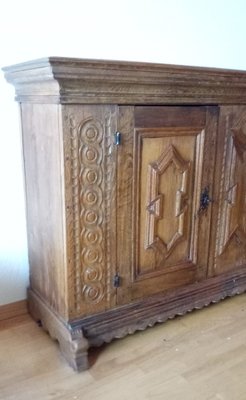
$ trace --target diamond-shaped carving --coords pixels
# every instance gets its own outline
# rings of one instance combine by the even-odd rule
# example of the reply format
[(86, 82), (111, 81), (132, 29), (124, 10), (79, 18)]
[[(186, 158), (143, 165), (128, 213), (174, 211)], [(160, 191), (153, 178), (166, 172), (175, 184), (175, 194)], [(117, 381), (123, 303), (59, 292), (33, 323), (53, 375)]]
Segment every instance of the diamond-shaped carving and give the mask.
[(243, 161), (244, 153), (246, 150), (246, 119), (243, 119), (239, 121), (238, 124), (231, 128), (234, 145), (238, 155), (241, 160), (242, 161)]
[[(184, 235), (184, 218), (187, 207), (187, 188), (188, 178), (189, 162), (185, 161), (172, 144), (161, 155), (157, 160), (148, 165), (148, 185), (146, 215), (145, 249), (151, 248), (159, 253), (162, 257), (167, 258)], [(181, 175), (181, 186), (176, 190), (175, 212), (174, 214), (177, 219), (177, 229), (171, 239), (166, 244), (157, 234), (157, 221), (163, 218), (163, 194), (159, 193), (160, 178), (172, 163), (177, 173)]]
[(226, 155), (227, 165), (230, 167), (226, 170), (225, 177), (225, 196), (223, 201), (222, 210), (224, 216), (222, 225), (220, 228), (220, 235), (218, 239), (218, 256), (222, 255), (226, 250), (233, 239), (235, 243), (240, 246), (246, 246), (246, 236), (245, 227), (242, 226), (242, 217), (238, 214), (236, 218), (233, 218), (233, 213), (235, 208), (239, 207), (240, 198), (239, 197), (239, 189), (236, 176), (236, 167), (238, 162), (244, 163), (244, 154), (246, 150), (246, 119), (241, 118), (231, 130), (232, 133), (226, 137), (227, 143), (227, 151)]

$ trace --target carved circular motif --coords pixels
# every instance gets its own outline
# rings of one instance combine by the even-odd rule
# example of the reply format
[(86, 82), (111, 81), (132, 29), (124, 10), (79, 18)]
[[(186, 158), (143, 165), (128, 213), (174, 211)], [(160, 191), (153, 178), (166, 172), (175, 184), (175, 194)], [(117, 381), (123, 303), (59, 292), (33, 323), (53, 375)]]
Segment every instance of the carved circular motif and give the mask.
[(87, 285), (83, 287), (84, 298), (87, 303), (95, 303), (93, 304), (100, 302), (103, 297), (103, 291), (104, 293), (103, 286), (100, 284), (93, 284), (95, 285), (87, 286)]
[(102, 233), (100, 228), (96, 226), (93, 226), (93, 230), (90, 230), (86, 228), (83, 229), (82, 234), (82, 239), (84, 244), (88, 246), (93, 245), (94, 245), (97, 243), (100, 245), (102, 241)]
[(101, 270), (96, 266), (91, 266), (87, 268), (86, 269), (84, 275), (85, 280), (88, 284), (88, 280), (90, 283), (94, 283), (93, 282), (101, 279), (102, 275)]
[(103, 130), (102, 126), (99, 121), (93, 120), (94, 119), (90, 119), (86, 121), (79, 127), (80, 137), (87, 143), (93, 142), (96, 143), (100, 143), (102, 139), (103, 135)]
[(88, 172), (87, 177), (88, 182), (93, 184), (94, 183), (95, 183), (97, 179), (97, 175), (96, 172), (91, 170), (91, 171)]
[(88, 203), (93, 204), (97, 201), (97, 197), (95, 193), (91, 192), (88, 192), (86, 195), (86, 199)]
[(98, 240), (99, 237), (97, 232), (91, 231), (93, 232), (90, 231), (86, 232), (85, 237), (85, 238), (88, 244), (95, 244)]
[[(76, 264), (76, 270), (75, 274), (79, 283), (81, 289), (76, 292), (78, 294), (76, 300), (78, 304), (83, 301), (89, 304), (94, 304), (98, 303), (103, 299), (105, 292), (105, 282), (102, 283), (105, 273), (104, 269), (104, 245), (104, 241), (103, 210), (101, 206), (103, 199), (105, 187), (104, 184), (104, 170), (105, 166), (103, 161), (104, 147), (104, 133), (107, 135), (103, 127), (105, 121), (101, 122), (91, 117), (82, 121), (77, 128), (75, 122), (70, 120), (71, 132), (71, 179), (73, 182), (73, 196), (75, 205), (80, 204), (75, 210), (74, 214), (74, 218), (78, 217), (79, 223), (75, 225), (76, 229), (74, 233), (75, 237), (75, 258), (79, 253), (82, 256)], [(83, 300), (79, 297), (83, 294)], [(79, 248), (82, 242), (82, 249)]]
[(87, 287), (87, 291), (86, 289), (87, 295), (90, 299), (94, 298), (95, 299), (97, 297), (98, 293), (98, 289), (95, 285), (94, 287)]
[(90, 146), (88, 146), (84, 151), (84, 155), (87, 161), (91, 163), (94, 163), (98, 158), (98, 153), (96, 149)]
[(98, 135), (98, 130), (94, 127), (90, 127), (86, 130), (85, 135), (89, 142), (90, 141), (95, 141), (97, 139)]
[(85, 220), (88, 224), (92, 224), (96, 222), (98, 218), (98, 216), (95, 211), (91, 210), (87, 210), (85, 214)]
[(92, 189), (88, 188), (83, 192), (81, 194), (81, 199), (83, 203), (84, 206), (88, 209), (93, 207), (93, 208), (100, 206), (102, 199), (102, 191), (98, 188)]
[(100, 255), (100, 251), (97, 249), (91, 249), (87, 250), (84, 256), (84, 259), (85, 263), (90, 263), (88, 264), (94, 263), (99, 261)]
[(89, 184), (93, 184), (96, 183), (98, 176), (96, 172), (97, 171), (89, 170), (88, 170), (86, 174), (86, 179)]
[(87, 190), (84, 195), (85, 200), (88, 205), (91, 205), (89, 206), (96, 204), (98, 200), (98, 196), (96, 192), (94, 191)]

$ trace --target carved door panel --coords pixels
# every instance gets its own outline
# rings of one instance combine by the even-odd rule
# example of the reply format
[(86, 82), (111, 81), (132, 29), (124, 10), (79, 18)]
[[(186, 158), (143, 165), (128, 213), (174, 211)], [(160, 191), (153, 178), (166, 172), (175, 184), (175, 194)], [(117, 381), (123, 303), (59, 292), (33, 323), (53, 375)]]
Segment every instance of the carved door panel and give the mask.
[(246, 264), (246, 164), (246, 106), (239, 107), (225, 106), (220, 109), (218, 144), (219, 153), (217, 158), (216, 173), (215, 197), (217, 201), (215, 203), (213, 220), (216, 221), (214, 229), (214, 237), (212, 255), (210, 262), (210, 275), (216, 275), (241, 266)]
[(200, 209), (201, 194), (204, 190), (212, 196), (213, 168), (215, 153), (215, 141), (217, 121), (217, 107), (120, 107), (119, 128), (122, 135), (122, 145), (118, 147), (118, 160), (117, 233), (117, 265), (121, 283), (118, 289), (117, 300), (119, 304), (191, 283), (204, 278), (207, 272), (211, 211), (211, 205), (205, 210)]

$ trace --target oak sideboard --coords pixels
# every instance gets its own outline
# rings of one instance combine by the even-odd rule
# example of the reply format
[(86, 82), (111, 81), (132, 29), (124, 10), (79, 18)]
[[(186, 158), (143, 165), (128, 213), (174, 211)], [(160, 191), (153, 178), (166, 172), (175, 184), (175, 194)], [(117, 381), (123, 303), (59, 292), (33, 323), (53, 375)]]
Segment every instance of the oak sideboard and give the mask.
[(28, 300), (30, 313), (59, 342), (61, 350), (72, 367), (80, 371), (88, 368), (88, 349), (136, 331), (242, 292), (246, 289), (246, 72), (241, 71), (142, 63), (50, 57), (4, 68), (6, 79), (15, 86), (17, 100), (20, 104), (26, 196), (30, 281)]

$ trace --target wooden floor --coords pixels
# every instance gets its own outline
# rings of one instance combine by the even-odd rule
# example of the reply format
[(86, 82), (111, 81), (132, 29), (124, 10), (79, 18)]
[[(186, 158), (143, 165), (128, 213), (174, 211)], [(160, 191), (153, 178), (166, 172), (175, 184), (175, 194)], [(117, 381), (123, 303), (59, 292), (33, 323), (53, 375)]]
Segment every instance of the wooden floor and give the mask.
[(246, 295), (241, 295), (166, 323), (114, 342), (90, 353), (91, 369), (82, 373), (75, 373), (64, 361), (55, 342), (27, 316), (14, 320), (1, 322), (0, 335), (0, 400), (45, 400), (49, 399), (76, 400), (86, 399), (93, 400), (107, 399), (120, 400), (166, 399), (171, 400), (246, 400)]

